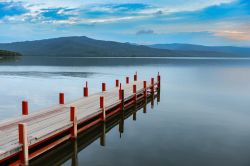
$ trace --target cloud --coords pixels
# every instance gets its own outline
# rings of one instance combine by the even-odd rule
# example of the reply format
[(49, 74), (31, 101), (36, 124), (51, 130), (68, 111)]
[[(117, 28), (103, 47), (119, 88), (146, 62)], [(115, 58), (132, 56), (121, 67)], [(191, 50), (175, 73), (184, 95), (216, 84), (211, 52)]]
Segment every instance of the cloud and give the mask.
[(42, 12), (40, 13), (43, 17), (47, 19), (58, 20), (66, 20), (70, 18), (70, 17), (77, 16), (71, 12), (75, 10), (74, 9), (60, 8), (50, 8), (48, 9), (42, 9)]
[(225, 30), (223, 31), (218, 31), (213, 33), (215, 34), (213, 35), (218, 36), (229, 39), (229, 40), (242, 41), (250, 41), (250, 32), (238, 31)]
[(140, 30), (136, 32), (136, 35), (143, 35), (154, 34), (154, 31), (149, 29), (150, 30)]
[(6, 2), (0, 2), (0, 18), (4, 18), (6, 16), (10, 16), (21, 15), (28, 12), (28, 10), (22, 6), (22, 3)]

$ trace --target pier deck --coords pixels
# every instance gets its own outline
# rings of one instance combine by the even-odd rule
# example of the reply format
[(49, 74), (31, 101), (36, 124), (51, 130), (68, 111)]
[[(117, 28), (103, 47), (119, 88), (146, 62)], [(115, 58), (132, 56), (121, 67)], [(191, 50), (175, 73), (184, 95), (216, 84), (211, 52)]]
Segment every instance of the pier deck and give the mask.
[[(34, 113), (26, 115), (0, 123), (0, 163), (12, 158), (18, 159), (17, 165), (18, 164), (29, 161), (21, 161), (26, 160), (19, 157), (25, 151), (24, 144), (20, 143), (20, 134), (19, 123), (26, 123), (27, 132), (27, 139), (28, 159), (29, 160), (41, 154), (66, 140), (72, 138), (72, 132), (69, 134), (74, 126), (74, 122), (72, 122), (70, 110), (73, 106), (76, 110), (76, 129), (78, 133), (83, 131), (89, 127), (94, 125), (102, 121), (105, 121), (105, 117), (118, 111), (121, 111), (121, 102), (128, 105), (132, 102), (135, 102), (137, 98), (142, 98), (149, 95), (154, 92), (154, 88), (158, 85), (159, 80), (155, 83), (151, 81), (146, 83), (146, 89), (145, 86), (145, 82), (141, 81), (133, 81), (130, 83), (125, 84), (122, 88), (124, 91), (123, 99), (121, 101), (120, 95), (121, 87), (117, 87), (106, 90), (102, 92), (90, 95), (68, 103), (62, 104), (38, 111)], [(104, 98), (103, 109), (100, 105), (100, 95)], [(61, 134), (68, 132), (65, 136)], [(43, 143), (47, 141), (51, 141), (46, 144)], [(41, 144), (45, 144), (42, 147)], [(59, 137), (60, 133), (61, 137)]]

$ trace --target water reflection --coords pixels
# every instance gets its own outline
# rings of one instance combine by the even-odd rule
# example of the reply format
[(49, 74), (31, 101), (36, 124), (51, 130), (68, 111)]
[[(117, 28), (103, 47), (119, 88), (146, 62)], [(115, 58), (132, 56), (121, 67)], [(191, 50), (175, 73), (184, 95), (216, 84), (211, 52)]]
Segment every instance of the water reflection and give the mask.
[[(42, 165), (46, 162), (46, 166), (55, 166), (64, 164), (66, 161), (71, 160), (71, 165), (74, 166), (78, 166), (79, 164), (78, 157), (78, 153), (82, 151), (87, 147), (98, 139), (100, 140), (100, 146), (106, 147), (106, 135), (110, 130), (118, 125), (119, 133), (121, 139), (123, 133), (124, 133), (125, 124), (125, 120), (132, 116), (134, 121), (136, 121), (136, 117), (137, 113), (143, 109), (143, 113), (144, 111), (145, 113), (147, 104), (148, 104), (153, 101), (146, 100), (142, 100), (140, 101), (139, 101), (130, 108), (123, 111), (122, 111), (113, 117), (108, 118), (106, 122), (103, 122), (95, 126), (94, 126), (85, 132), (79, 135), (77, 139), (68, 141), (57, 147), (51, 151), (48, 152), (37, 158), (36, 158), (30, 162), (30, 165)], [(155, 99), (156, 94), (152, 97), (150, 96), (151, 99)], [(157, 93), (158, 97), (159, 93)]]

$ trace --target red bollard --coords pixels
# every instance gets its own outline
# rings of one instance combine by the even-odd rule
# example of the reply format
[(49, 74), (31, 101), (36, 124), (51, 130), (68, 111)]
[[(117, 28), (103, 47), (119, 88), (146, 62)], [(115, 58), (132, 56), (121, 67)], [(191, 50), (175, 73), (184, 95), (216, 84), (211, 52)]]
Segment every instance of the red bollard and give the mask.
[(116, 87), (119, 87), (119, 80), (116, 80)]
[(84, 97), (88, 97), (88, 82), (86, 80), (86, 86), (84, 88)]
[(104, 83), (102, 83), (102, 92), (106, 91), (106, 84)]
[(102, 120), (105, 121), (106, 121), (106, 116), (105, 107), (104, 100), (104, 96), (100, 96), (100, 108), (102, 111)]
[(72, 128), (71, 129), (71, 137), (72, 139), (76, 139), (77, 137), (77, 119), (76, 108), (73, 106), (71, 106), (70, 109), (70, 120), (73, 124)]
[(157, 88), (159, 91), (160, 87), (160, 82), (161, 78), (159, 74), (159, 73), (158, 71), (157, 82)]
[(122, 87), (121, 82), (120, 84), (120, 88), (119, 88), (121, 91)]
[(146, 89), (147, 87), (147, 81), (143, 81), (143, 88)]
[(20, 157), (21, 165), (28, 165), (29, 159), (28, 145), (27, 130), (27, 125), (24, 123), (20, 123), (18, 124), (19, 140), (19, 144), (23, 145), (22, 146), (20, 154)]
[(100, 96), (100, 108), (104, 108), (104, 96)]
[(143, 81), (144, 95), (144, 97), (147, 97), (147, 81)]
[(151, 78), (151, 93), (154, 94), (154, 78)]
[(136, 84), (133, 85), (134, 101), (136, 102), (137, 100), (137, 91)]
[(64, 104), (64, 93), (59, 93), (59, 104)]
[(134, 81), (137, 81), (138, 76), (137, 75), (137, 71), (134, 76)]
[(133, 87), (133, 93), (136, 93), (137, 91), (136, 84), (134, 84)]
[(88, 97), (88, 88), (86, 87), (84, 87), (84, 97)]
[(126, 84), (129, 84), (129, 77), (126, 77)]
[(121, 95), (122, 91), (123, 90), (119, 89), (119, 100), (123, 99), (122, 98)]
[(28, 115), (28, 102), (26, 101), (22, 101), (22, 115)]

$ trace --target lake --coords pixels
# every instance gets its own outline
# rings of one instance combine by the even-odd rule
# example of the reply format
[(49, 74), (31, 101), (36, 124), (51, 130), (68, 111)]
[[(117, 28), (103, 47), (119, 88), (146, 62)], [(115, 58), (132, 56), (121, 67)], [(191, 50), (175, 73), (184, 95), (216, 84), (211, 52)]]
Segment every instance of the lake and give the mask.
[[(30, 112), (38, 111), (42, 108), (58, 104), (58, 92), (65, 92), (65, 101), (70, 101), (82, 96), (84, 81), (89, 81), (89, 93), (101, 92), (101, 82), (107, 82), (107, 89), (115, 86), (115, 79), (119, 79), (125, 82), (125, 76), (132, 76), (137, 70), (139, 79), (147, 80), (161, 72), (161, 101), (152, 108), (149, 103), (147, 107), (147, 113), (143, 113), (143, 108), (137, 111), (136, 122), (132, 116), (124, 121), (124, 130), (121, 134), (119, 129), (120, 125), (115, 126), (107, 132), (105, 146), (100, 146), (100, 141), (96, 139), (78, 152), (77, 157), (78, 165), (92, 165), (96, 166), (103, 165), (117, 165), (121, 166), (134, 165), (169, 165), (174, 166), (185, 165), (220, 166), (224, 165), (231, 166), (250, 166), (250, 59), (218, 59), (192, 58), (188, 59), (160, 58), (109, 58), (97, 59), (93, 58), (85, 59), (71, 58), (55, 59), (51, 58), (50, 60), (34, 60), (31, 66), (27, 61), (1, 63), (0, 68), (0, 120), (21, 116), (21, 101), (25, 99), (29, 101)], [(68, 158), (62, 164), (67, 166), (72, 164), (72, 159)], [(62, 160), (60, 153), (53, 160)], [(71, 152), (67, 145), (65, 153)]]

